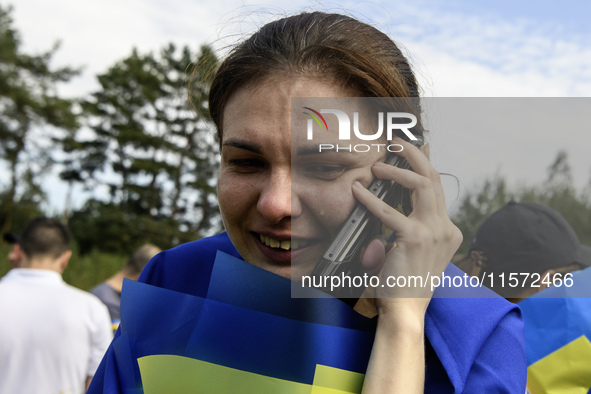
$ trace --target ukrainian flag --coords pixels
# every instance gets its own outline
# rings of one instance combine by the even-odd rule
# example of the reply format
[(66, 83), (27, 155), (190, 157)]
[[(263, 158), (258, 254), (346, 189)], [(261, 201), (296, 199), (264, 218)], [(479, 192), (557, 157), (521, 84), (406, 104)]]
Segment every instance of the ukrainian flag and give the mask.
[[(277, 277), (218, 251), (210, 282), (207, 297), (202, 298), (132, 281), (126, 281), (121, 304), (122, 312), (121, 334), (113, 344), (119, 373), (115, 374), (125, 380), (118, 383), (122, 392), (129, 393), (204, 393), (239, 393), (336, 394), (360, 393), (373, 342), (375, 323), (357, 314), (335, 298), (312, 299), (284, 297), (291, 292), (291, 281), (278, 281)], [(314, 308), (332, 313), (310, 313)], [(169, 333), (167, 338), (162, 338), (162, 333)]]
[(527, 360), (528, 364), (528, 389), (531, 394), (591, 394), (591, 267), (587, 269), (573, 273), (572, 286), (550, 287), (519, 303), (524, 316)]

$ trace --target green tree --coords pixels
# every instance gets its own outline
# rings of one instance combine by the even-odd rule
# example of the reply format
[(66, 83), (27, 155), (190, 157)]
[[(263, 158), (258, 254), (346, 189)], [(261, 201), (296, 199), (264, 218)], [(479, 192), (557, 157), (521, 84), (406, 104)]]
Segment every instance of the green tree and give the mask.
[(48, 51), (39, 55), (30, 55), (22, 52), (19, 34), (14, 28), (11, 14), (12, 8), (0, 6), (0, 158), (7, 168), (8, 184), (2, 186), (0, 217), (3, 233), (12, 227), (16, 204), (22, 204), (30, 208), (17, 211), (29, 215), (36, 215), (39, 210), (39, 204), (45, 197), (39, 183), (39, 176), (51, 168), (53, 161), (49, 153), (53, 138), (59, 138), (64, 130), (74, 130), (77, 126), (77, 119), (73, 109), (73, 101), (59, 97), (57, 90), (57, 84), (67, 82), (80, 71), (69, 67), (53, 68), (51, 65), (52, 59), (58, 48), (58, 44)]
[[(141, 241), (149, 240), (164, 247), (198, 238), (205, 232), (214, 228), (217, 211), (215, 200), (215, 180), (219, 159), (206, 104), (211, 72), (217, 65), (217, 59), (209, 47), (202, 47), (198, 54), (185, 47), (179, 51), (170, 43), (156, 55), (151, 53), (141, 54), (134, 49), (128, 57), (118, 62), (98, 78), (101, 87), (83, 104), (88, 117), (88, 126), (71, 138), (64, 140), (64, 148), (70, 155), (62, 176), (65, 180), (82, 183), (89, 189), (97, 190), (102, 186), (105, 193), (97, 195), (69, 222), (99, 220), (98, 212), (114, 218), (119, 225), (111, 235), (118, 243), (118, 250), (127, 251)], [(190, 108), (187, 98), (188, 73), (194, 66), (195, 59), (197, 66), (196, 73), (203, 76), (190, 92), (196, 110)], [(144, 227), (140, 235), (136, 233), (138, 223)], [(97, 237), (94, 242), (100, 247), (99, 240), (105, 237)]]
[(588, 194), (577, 190), (574, 183), (571, 167), (568, 162), (568, 156), (566, 152), (559, 152), (554, 161), (548, 168), (546, 181), (539, 186), (522, 189), (520, 195), (521, 201), (525, 201), (538, 202), (546, 205), (561, 213), (573, 228), (579, 237), (580, 241), (585, 244), (591, 244), (591, 200)]
[(571, 169), (568, 163), (568, 155), (564, 152), (559, 152), (547, 171), (547, 178), (543, 183), (534, 185), (517, 187), (513, 190), (509, 189), (504, 178), (498, 174), (486, 180), (479, 189), (470, 191), (464, 196), (458, 212), (451, 218), (464, 234), (464, 240), (458, 252), (467, 253), (477, 228), (488, 216), (511, 200), (523, 202), (534, 202), (546, 205), (561, 213), (573, 228), (583, 244), (591, 244), (591, 201), (588, 193), (580, 192), (575, 188)]
[(462, 232), (464, 238), (458, 252), (463, 253), (467, 252), (477, 229), (483, 221), (495, 211), (503, 206), (516, 196), (509, 190), (507, 184), (504, 178), (498, 174), (492, 177), (486, 179), (480, 189), (468, 192), (464, 197), (457, 212), (452, 218), (452, 220)]

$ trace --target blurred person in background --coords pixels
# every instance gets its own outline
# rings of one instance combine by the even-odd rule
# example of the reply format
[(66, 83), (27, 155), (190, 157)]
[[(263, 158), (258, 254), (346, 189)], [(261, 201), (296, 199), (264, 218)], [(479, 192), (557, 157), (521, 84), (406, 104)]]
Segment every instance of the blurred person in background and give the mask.
[[(454, 263), (470, 275), (480, 277), (483, 283), (510, 301), (519, 302), (552, 285), (554, 279), (590, 266), (591, 262), (591, 247), (581, 244), (575, 232), (567, 221), (555, 210), (542, 204), (511, 201), (502, 208), (496, 211), (480, 225), (472, 242), (468, 255), (464, 258), (453, 259)], [(518, 282), (508, 283), (511, 274), (520, 276)]]
[(40, 217), (29, 222), (15, 244), (20, 252), (18, 267), (11, 269), (0, 281), (0, 371), (0, 392), (8, 394), (15, 393), (82, 393), (87, 388), (112, 337), (107, 308), (94, 296), (65, 283), (61, 276), (68, 263), (72, 253), (69, 248), (70, 236), (66, 227), (56, 219)]
[(113, 331), (116, 331), (120, 322), (120, 311), (121, 293), (124, 279), (137, 280), (142, 270), (152, 257), (161, 252), (161, 249), (154, 245), (150, 244), (144, 244), (135, 250), (130, 257), (123, 269), (118, 272), (104, 282), (92, 288), (91, 293), (98, 297), (108, 308), (111, 319)]
[(455, 263), (470, 275), (480, 277), (486, 285), (510, 301), (518, 303), (521, 308), (525, 325), (526, 352), (528, 367), (528, 389), (530, 394), (580, 392), (588, 392), (591, 388), (591, 293), (591, 247), (581, 244), (575, 232), (567, 221), (556, 211), (544, 205), (533, 203), (518, 203), (512, 201), (485, 220), (477, 230), (468, 255)]

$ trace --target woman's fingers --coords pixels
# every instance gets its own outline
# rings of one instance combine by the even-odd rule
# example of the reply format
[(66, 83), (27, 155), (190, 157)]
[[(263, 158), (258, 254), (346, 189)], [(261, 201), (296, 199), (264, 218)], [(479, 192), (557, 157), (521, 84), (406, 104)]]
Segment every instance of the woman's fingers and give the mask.
[[(435, 197), (435, 206), (438, 214), (447, 217), (447, 210), (443, 188), (440, 175), (434, 168), (429, 161), (430, 151), (429, 145), (424, 145), (418, 148), (412, 144), (397, 137), (394, 141), (404, 147), (403, 150), (397, 154), (404, 157), (412, 168), (412, 171), (408, 170), (409, 172), (414, 173), (427, 179), (416, 180), (414, 184), (423, 186), (423, 188), (431, 189)], [(411, 190), (416, 190), (416, 187), (412, 187), (410, 184), (407, 186), (399, 182), (401, 184)], [(400, 178), (396, 181), (401, 181), (404, 179)], [(433, 213), (429, 211), (428, 214)], [(433, 201), (427, 201), (430, 203)]]
[(405, 226), (405, 223), (408, 223), (408, 218), (403, 214), (397, 211), (397, 210), (375, 196), (360, 183), (356, 181), (352, 188), (354, 196), (374, 215), (385, 225), (392, 230), (397, 233), (403, 230)]
[(382, 268), (385, 262), (386, 256), (386, 251), (384, 245), (380, 239), (373, 239), (367, 246), (362, 256), (361, 260), (361, 264), (364, 271), (366, 273), (373, 276), (378, 274)]
[[(429, 162), (429, 147), (418, 148), (410, 143), (396, 140), (403, 146), (403, 151), (398, 154), (407, 160), (412, 170), (403, 169), (382, 163), (376, 163), (371, 169), (377, 177), (394, 181), (412, 192), (413, 211), (408, 217), (375, 196), (358, 182), (353, 187), (354, 196), (386, 226), (396, 233), (397, 246), (386, 253), (379, 241), (373, 241), (368, 245), (362, 258), (362, 265), (365, 271), (371, 274), (378, 272), (382, 279), (392, 277), (426, 277), (440, 274), (444, 270), (461, 241), (461, 233), (448, 218), (443, 190), (439, 174)], [(420, 286), (409, 288), (380, 287), (376, 289), (378, 298), (403, 297), (430, 297), (432, 290)]]
[(437, 195), (433, 187), (433, 182), (426, 177), (413, 171), (400, 168), (379, 162), (373, 165), (373, 172), (379, 178), (392, 180), (404, 187), (412, 191), (413, 212), (415, 210), (426, 217), (432, 217), (438, 215)]

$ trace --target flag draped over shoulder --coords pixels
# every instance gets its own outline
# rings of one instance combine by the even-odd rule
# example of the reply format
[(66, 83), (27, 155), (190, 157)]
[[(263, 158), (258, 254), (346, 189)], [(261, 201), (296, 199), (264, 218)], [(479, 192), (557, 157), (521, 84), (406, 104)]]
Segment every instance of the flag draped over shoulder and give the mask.
[[(225, 233), (224, 233), (180, 246), (157, 255), (138, 282), (125, 281), (121, 305), (122, 321), (118, 332), (95, 375), (88, 393), (154, 394), (159, 393), (270, 393), (318, 394), (360, 393), (373, 343), (376, 321), (359, 315), (343, 302), (315, 289), (303, 289), (300, 285), (242, 261)], [(437, 288), (425, 316), (425, 342), (428, 350), (425, 368), (425, 393), (525, 392), (525, 351), (523, 341), (523, 326), (519, 309), (485, 288), (459, 289), (457, 293)], [(453, 278), (460, 277), (463, 273), (450, 264), (444, 274)], [(294, 289), (311, 293), (308, 298), (292, 298)]]
[(528, 371), (528, 390), (533, 394), (543, 393), (548, 394), (558, 393), (563, 394), (591, 394), (591, 267), (573, 274), (572, 286), (550, 287), (519, 303), (522, 310), (525, 326), (525, 334)]
[(266, 272), (222, 252), (218, 252), (211, 277), (207, 297), (203, 298), (131, 281), (125, 283), (121, 307), (122, 311), (121, 334), (113, 345), (122, 388), (130, 392), (137, 390), (140, 379), (146, 394), (159, 392), (176, 393), (206, 392), (216, 394), (238, 391), (244, 393), (278, 392), (285, 393), (359, 393), (373, 342), (375, 323), (357, 314), (336, 298), (290, 298), (291, 281)]

